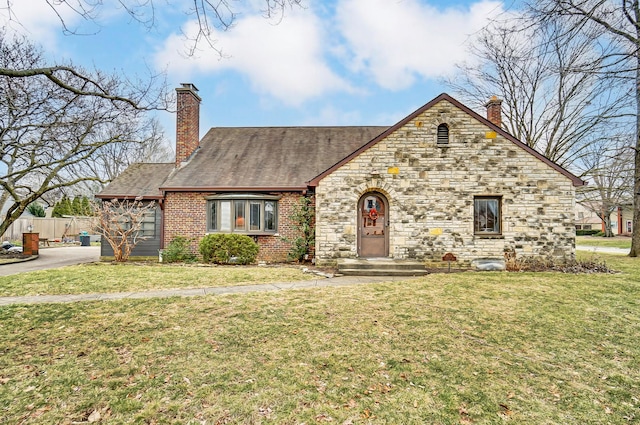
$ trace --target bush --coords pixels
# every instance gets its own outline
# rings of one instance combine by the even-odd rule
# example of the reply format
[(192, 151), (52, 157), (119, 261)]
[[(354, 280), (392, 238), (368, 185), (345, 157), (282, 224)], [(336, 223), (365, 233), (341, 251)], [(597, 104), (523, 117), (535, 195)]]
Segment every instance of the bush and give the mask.
[(595, 235), (599, 233), (603, 233), (599, 230), (595, 229), (579, 229), (577, 230), (576, 231), (576, 236), (586, 236)]
[(162, 254), (162, 261), (167, 263), (182, 262), (195, 262), (198, 256), (191, 251), (190, 244), (193, 240), (182, 236), (175, 236), (163, 251)]
[(205, 262), (220, 264), (249, 264), (255, 262), (259, 249), (258, 245), (249, 236), (232, 234), (208, 234), (200, 241), (199, 250)]
[(36, 217), (45, 217), (46, 215), (44, 207), (41, 204), (37, 203), (28, 204), (27, 211)]
[(295, 260), (302, 263), (315, 245), (315, 231), (314, 227), (315, 215), (315, 209), (312, 200), (308, 197), (302, 197), (297, 204), (294, 205), (293, 212), (289, 217), (297, 234), (294, 239), (283, 237), (282, 239), (286, 242), (292, 244), (288, 254), (288, 260)]
[(615, 273), (615, 270), (609, 268), (604, 261), (594, 260), (575, 260), (569, 259), (565, 261), (551, 259), (539, 256), (525, 256), (517, 257), (513, 251), (505, 253), (505, 260), (506, 270), (512, 272), (538, 272), (553, 271), (565, 273)]

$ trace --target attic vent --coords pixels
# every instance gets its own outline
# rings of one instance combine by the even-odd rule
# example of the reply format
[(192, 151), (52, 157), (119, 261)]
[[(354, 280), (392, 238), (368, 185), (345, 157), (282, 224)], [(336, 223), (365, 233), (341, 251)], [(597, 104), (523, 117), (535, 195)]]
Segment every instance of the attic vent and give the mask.
[(440, 145), (444, 145), (449, 143), (449, 128), (447, 124), (440, 124), (437, 129), (437, 144)]

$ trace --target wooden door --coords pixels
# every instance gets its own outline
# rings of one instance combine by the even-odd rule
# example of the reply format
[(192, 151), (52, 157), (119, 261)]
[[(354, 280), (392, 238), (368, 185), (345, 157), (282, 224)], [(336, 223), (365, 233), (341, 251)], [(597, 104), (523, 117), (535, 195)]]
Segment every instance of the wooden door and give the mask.
[(358, 253), (360, 257), (370, 258), (373, 257), (388, 257), (388, 219), (386, 198), (382, 195), (378, 193), (368, 193), (361, 198), (358, 205), (358, 226), (359, 230), (358, 235)]

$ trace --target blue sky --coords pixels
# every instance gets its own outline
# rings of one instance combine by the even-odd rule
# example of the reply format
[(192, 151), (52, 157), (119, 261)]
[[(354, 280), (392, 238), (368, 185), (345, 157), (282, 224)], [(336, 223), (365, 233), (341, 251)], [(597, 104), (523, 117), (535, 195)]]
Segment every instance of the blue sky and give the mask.
[[(64, 35), (58, 18), (43, 0), (11, 0), (15, 21), (9, 23), (11, 30), (25, 34), (44, 48), (48, 57), (55, 61), (71, 60), (76, 64), (124, 74), (132, 78), (149, 71), (166, 71), (168, 83), (175, 88), (182, 82), (195, 83), (203, 100), (201, 112), (201, 136), (212, 126), (381, 125), (391, 125), (448, 88), (440, 81), (454, 71), (454, 65), (467, 57), (466, 50), (475, 33), (492, 18), (496, 18), (507, 7), (503, 2), (490, 0), (357, 0), (307, 1), (303, 8), (288, 9), (282, 21), (266, 20), (260, 12), (265, 0), (246, 0), (239, 5), (236, 25), (229, 30), (215, 35), (222, 57), (202, 43), (194, 56), (187, 56), (188, 44), (180, 32), (191, 33), (195, 27), (191, 17), (183, 13), (191, 1), (186, 0), (156, 1), (156, 25), (149, 29), (130, 19), (109, 0), (95, 23), (84, 22), (68, 11), (61, 11), (68, 25), (88, 35)], [(164, 112), (160, 117), (170, 143), (175, 139), (174, 116)], [(0, 10), (0, 18), (7, 24), (6, 11)]]

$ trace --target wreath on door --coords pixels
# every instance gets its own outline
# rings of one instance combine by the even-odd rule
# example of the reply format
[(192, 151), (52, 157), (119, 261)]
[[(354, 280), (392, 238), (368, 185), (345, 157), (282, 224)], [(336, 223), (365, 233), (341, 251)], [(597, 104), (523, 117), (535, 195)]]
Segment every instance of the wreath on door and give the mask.
[(373, 220), (377, 220), (378, 216), (379, 216), (377, 210), (374, 208), (372, 208), (369, 212), (369, 218)]

